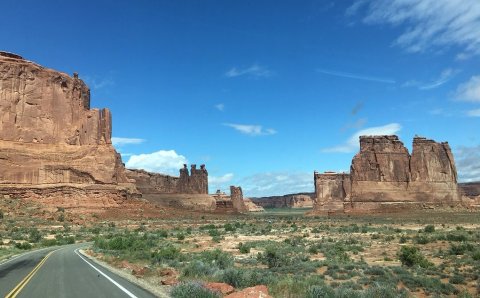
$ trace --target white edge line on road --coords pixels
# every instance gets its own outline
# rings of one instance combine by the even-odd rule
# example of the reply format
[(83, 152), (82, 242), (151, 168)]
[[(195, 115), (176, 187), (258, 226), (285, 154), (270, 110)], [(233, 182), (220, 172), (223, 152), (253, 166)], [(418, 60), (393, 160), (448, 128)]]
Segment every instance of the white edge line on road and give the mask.
[(78, 249), (76, 249), (75, 252), (81, 259), (97, 271), (110, 281), (112, 283), (125, 293), (130, 297), (135, 298), (139, 298), (136, 296), (121, 285), (108, 276), (104, 273), (89, 262), (83, 257), (78, 253)]

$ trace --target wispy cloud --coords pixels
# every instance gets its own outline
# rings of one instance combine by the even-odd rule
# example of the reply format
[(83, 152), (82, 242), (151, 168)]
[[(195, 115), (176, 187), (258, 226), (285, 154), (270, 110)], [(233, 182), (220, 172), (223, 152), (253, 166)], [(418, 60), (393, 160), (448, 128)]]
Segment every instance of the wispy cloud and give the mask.
[(225, 123), (222, 125), (227, 126), (233, 128), (239, 132), (250, 136), (272, 135), (276, 134), (278, 132), (277, 131), (271, 128), (264, 129), (261, 125), (253, 125), (241, 124)]
[(467, 111), (467, 116), (472, 117), (480, 117), (480, 109), (473, 109), (475, 110), (471, 110)]
[(455, 150), (455, 155), (457, 163), (457, 168), (460, 182), (465, 182), (480, 181), (480, 145), (474, 147), (470, 147), (462, 146)]
[(218, 110), (219, 111), (224, 111), (225, 107), (226, 106), (222, 103), (220, 103), (215, 105), (214, 104), (214, 108)]
[(228, 173), (221, 176), (209, 176), (209, 183), (212, 184), (221, 184), (229, 182), (233, 179), (234, 175), (233, 173)]
[(109, 76), (100, 78), (96, 77), (88, 76), (84, 76), (84, 80), (87, 85), (94, 90), (98, 90), (103, 89), (107, 87), (114, 86), (115, 82), (112, 77)]
[(142, 169), (147, 171), (167, 174), (174, 175), (178, 175), (179, 169), (183, 167), (183, 164), (187, 164), (188, 160), (182, 155), (177, 154), (174, 150), (161, 150), (151, 153), (132, 155), (130, 157), (126, 164), (126, 168), (137, 169)]
[(390, 135), (397, 134), (401, 129), (401, 125), (397, 123), (393, 123), (382, 126), (374, 127), (367, 128), (359, 131), (354, 134), (344, 143), (340, 145), (334, 147), (328, 148), (323, 149), (322, 152), (329, 153), (348, 153), (355, 152), (359, 147), (359, 137), (365, 135)]
[(480, 75), (476, 75), (478, 76), (472, 76), (469, 81), (466, 82), (460, 85), (459, 86), (456, 91), (456, 96), (455, 96), (458, 100), (470, 102), (480, 102)]
[(274, 73), (266, 67), (257, 64), (253, 64), (252, 66), (245, 68), (240, 68), (234, 67), (229, 70), (225, 73), (225, 76), (230, 78), (242, 76), (249, 76), (259, 78), (266, 78), (271, 77)]
[(394, 44), (403, 48), (407, 51), (413, 53), (431, 50), (444, 50), (450, 47), (457, 47), (462, 51), (456, 58), (465, 59), (472, 55), (480, 54), (480, 0), (463, 0), (459, 1), (445, 0), (367, 0), (358, 0), (346, 10), (346, 15), (351, 16), (365, 12), (363, 22), (369, 24), (389, 24), (393, 26), (403, 25), (403, 33), (395, 40)]
[(313, 192), (314, 188), (313, 181), (313, 173), (300, 172), (294, 173), (287, 171), (282, 172), (273, 172), (259, 173), (243, 178), (239, 182), (243, 189), (246, 196), (249, 197), (269, 196), (276, 195), (282, 195), (303, 192)]
[(140, 144), (146, 141), (144, 139), (136, 138), (130, 138), (116, 137), (112, 137), (111, 140), (113, 145), (116, 146), (122, 146), (127, 145)]
[(230, 185), (234, 185), (236, 183), (232, 182), (232, 181), (234, 177), (234, 173), (228, 173), (223, 175), (217, 176), (213, 175), (209, 175), (208, 179), (210, 192), (215, 192), (216, 190), (220, 190), (225, 192), (228, 193), (229, 187)]
[(445, 69), (436, 79), (426, 83), (424, 82), (419, 82), (414, 80), (410, 81), (409, 81), (403, 84), (404, 87), (416, 87), (421, 90), (429, 90), (437, 88), (443, 85), (449, 81), (456, 75), (460, 72), (458, 70), (450, 69)]
[(322, 69), (316, 69), (317, 72), (320, 73), (327, 75), (345, 78), (360, 80), (376, 82), (381, 83), (394, 84), (397, 82), (393, 79), (389, 78), (376, 77), (368, 75), (360, 74), (356, 74), (347, 72), (337, 71)]

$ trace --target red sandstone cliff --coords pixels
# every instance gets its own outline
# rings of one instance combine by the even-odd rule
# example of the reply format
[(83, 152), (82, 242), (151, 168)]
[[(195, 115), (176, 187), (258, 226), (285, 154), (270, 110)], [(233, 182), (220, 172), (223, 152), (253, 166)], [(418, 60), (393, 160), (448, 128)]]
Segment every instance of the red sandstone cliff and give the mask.
[(393, 211), (398, 209), (415, 208), (426, 206), (450, 206), (462, 204), (457, 184), (457, 176), (454, 158), (448, 143), (440, 143), (416, 136), (413, 141), (413, 149), (411, 155), (397, 136), (360, 136), (360, 152), (355, 155), (352, 161), (350, 175), (330, 173), (322, 174), (315, 174), (315, 182), (317, 203), (315, 207), (315, 212), (320, 213), (333, 211), (338, 212), (362, 212)]
[[(112, 120), (110, 111), (106, 109), (90, 109), (90, 90), (77, 74), (71, 77), (64, 73), (42, 67), (17, 55), (0, 52), (0, 168), (0, 193), (23, 193), (27, 188), (40, 194), (47, 193), (51, 196), (61, 196), (62, 188), (87, 189), (95, 189), (95, 193), (123, 193), (119, 196), (125, 198), (129, 190), (135, 190), (128, 182), (120, 156), (111, 145), (111, 132)], [(47, 192), (42, 190), (47, 188), (51, 189)]]

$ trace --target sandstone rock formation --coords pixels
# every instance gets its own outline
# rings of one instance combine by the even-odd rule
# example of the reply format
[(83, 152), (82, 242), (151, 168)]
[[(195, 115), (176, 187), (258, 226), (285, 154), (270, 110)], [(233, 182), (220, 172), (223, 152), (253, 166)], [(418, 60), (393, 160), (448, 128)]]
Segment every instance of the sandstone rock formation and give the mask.
[(111, 145), (111, 134), (112, 118), (109, 109), (90, 109), (90, 90), (76, 73), (71, 77), (64, 73), (45, 68), (14, 54), (0, 52), (0, 169), (0, 192), (21, 194), (28, 190), (39, 194), (47, 192), (51, 195), (61, 196), (62, 188), (81, 190), (83, 194), (90, 193), (121, 193), (121, 198), (125, 198), (135, 190), (127, 179), (120, 156)]
[(282, 196), (258, 197), (254, 198), (250, 198), (251, 201), (255, 203), (255, 204), (264, 208), (312, 208), (314, 204), (313, 197), (316, 195), (309, 193), (299, 193), (297, 194), (289, 194)]
[(242, 187), (230, 186), (230, 194), (233, 207), (236, 212), (244, 213), (248, 211), (248, 210), (244, 202)]
[(467, 206), (470, 207), (476, 208), (480, 208), (480, 182), (470, 182), (466, 183), (460, 183), (459, 186), (462, 197), (462, 203)]
[(243, 197), (243, 193), (241, 187), (230, 186), (231, 195), (227, 195), (226, 193), (219, 190), (212, 196), (215, 198), (216, 203), (216, 207), (215, 212), (220, 213), (245, 213), (250, 211)]
[(249, 213), (250, 212), (263, 212), (265, 211), (263, 207), (256, 205), (252, 200), (248, 198), (244, 198), (244, 203)]
[(134, 180), (137, 187), (143, 194), (152, 194), (156, 193), (173, 194), (208, 194), (208, 173), (204, 165), (201, 165), (200, 169), (197, 169), (195, 164), (192, 164), (190, 174), (189, 172), (186, 163), (183, 168), (179, 170), (180, 175), (178, 177), (157, 173), (148, 172), (144, 170), (128, 169), (126, 173), (127, 177)]
[(326, 172), (322, 174), (314, 171), (315, 198), (316, 196), (315, 209), (317, 212), (321, 211), (326, 213), (337, 212), (343, 212), (344, 204), (344, 200), (350, 192), (351, 183), (350, 182), (350, 175), (345, 173)]
[[(461, 202), (457, 184), (457, 176), (454, 159), (448, 143), (440, 143), (420, 137), (415, 137), (413, 141), (413, 149), (411, 155), (397, 136), (360, 136), (360, 152), (356, 154), (352, 161), (350, 177), (331, 174), (315, 175), (316, 195), (318, 203), (314, 210), (320, 213), (328, 211), (330, 207), (339, 211), (340, 207), (340, 200), (344, 201), (344, 212), (361, 212), (392, 211), (400, 209), (442, 205), (447, 206), (457, 205)], [(327, 175), (332, 175), (330, 179)]]
[(192, 163), (190, 173), (186, 164), (179, 172), (179, 177), (170, 176), (165, 174), (153, 173), (142, 170), (127, 169), (126, 173), (127, 177), (135, 182), (136, 187), (142, 194), (142, 198), (159, 205), (166, 206), (191, 209), (199, 211), (215, 211), (216, 202), (213, 196), (208, 195), (208, 172), (203, 164), (198, 170), (195, 164)]

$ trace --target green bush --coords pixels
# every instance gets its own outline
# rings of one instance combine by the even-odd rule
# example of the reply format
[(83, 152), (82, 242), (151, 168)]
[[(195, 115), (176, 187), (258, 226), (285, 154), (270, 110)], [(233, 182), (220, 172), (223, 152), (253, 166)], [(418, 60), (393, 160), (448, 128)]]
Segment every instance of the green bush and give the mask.
[(31, 230), (30, 228), (29, 234), (28, 241), (33, 243), (37, 243), (38, 242), (43, 238), (40, 232), (36, 228), (32, 228)]
[(243, 254), (250, 253), (250, 251), (251, 247), (247, 244), (243, 244), (241, 241), (238, 246), (239, 251)]
[(17, 242), (14, 244), (16, 248), (24, 250), (28, 250), (32, 248), (32, 245), (30, 243), (26, 242), (21, 243)]
[(214, 267), (199, 260), (194, 260), (185, 266), (182, 271), (182, 276), (193, 278), (199, 278), (211, 276), (214, 274), (217, 269)]
[(424, 228), (424, 232), (428, 233), (432, 233), (436, 230), (435, 229), (434, 225), (428, 225)]
[(456, 274), (451, 277), (450, 276), (449, 282), (452, 284), (464, 284), (465, 282), (465, 277), (464, 277), (460, 275)]
[(208, 264), (215, 266), (220, 269), (225, 269), (229, 268), (233, 266), (234, 262), (233, 256), (228, 253), (223, 251), (219, 249), (214, 249), (216, 250), (204, 251), (199, 254), (199, 259)]
[(161, 263), (168, 260), (174, 260), (180, 258), (181, 256), (180, 250), (171, 244), (168, 244), (155, 251), (151, 254), (151, 258), (152, 262), (157, 263)]
[(415, 266), (419, 266), (423, 268), (426, 268), (432, 266), (433, 264), (428, 261), (423, 255), (417, 247), (409, 246), (403, 246), (400, 250), (398, 255), (400, 262), (401, 260), (402, 265), (410, 267)]
[(212, 291), (206, 288), (199, 282), (189, 281), (191, 282), (183, 282), (173, 287), (171, 293), (170, 293), (172, 298), (193, 298), (191, 297), (200, 298), (220, 298), (221, 296), (220, 294)]

